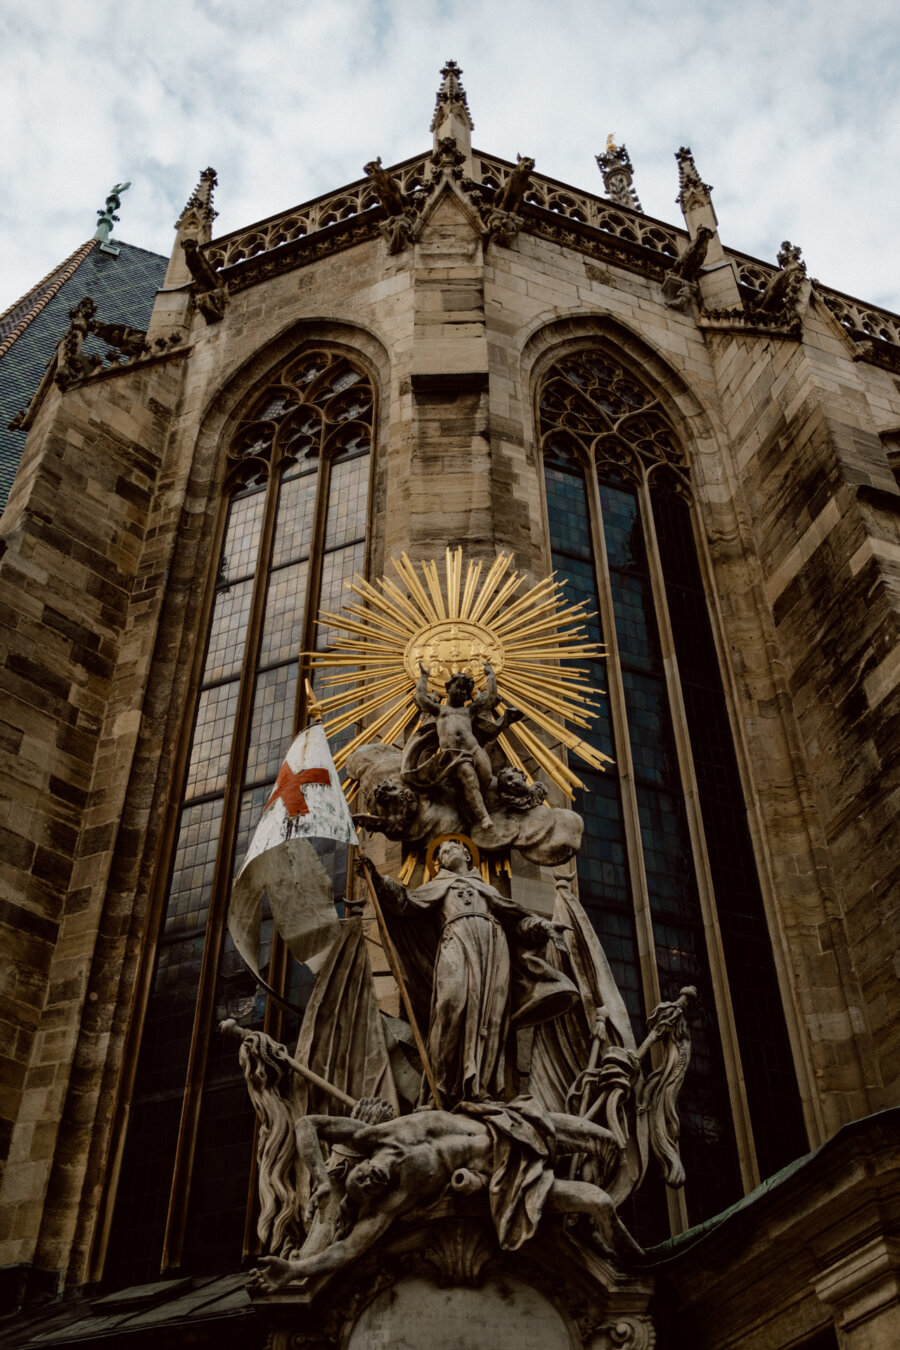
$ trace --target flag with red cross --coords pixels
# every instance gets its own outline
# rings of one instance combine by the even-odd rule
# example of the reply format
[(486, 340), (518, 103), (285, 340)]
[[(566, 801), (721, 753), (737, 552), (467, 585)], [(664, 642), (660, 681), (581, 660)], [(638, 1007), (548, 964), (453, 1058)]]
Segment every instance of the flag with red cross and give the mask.
[(339, 929), (331, 882), (312, 840), (330, 840), (346, 844), (358, 843), (355, 829), (321, 723), (313, 723), (294, 740), (287, 752), (234, 883), (228, 917), (228, 929), (239, 953), (264, 984), (257, 965), (260, 941), (263, 899), (267, 894), (273, 918), (290, 951), (309, 966), (323, 957)]

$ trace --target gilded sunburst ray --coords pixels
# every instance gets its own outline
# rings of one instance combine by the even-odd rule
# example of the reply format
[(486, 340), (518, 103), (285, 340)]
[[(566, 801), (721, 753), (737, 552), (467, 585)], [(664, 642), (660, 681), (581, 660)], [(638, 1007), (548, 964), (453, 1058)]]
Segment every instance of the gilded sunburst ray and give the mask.
[[(331, 737), (362, 721), (365, 728), (334, 754), (339, 769), (358, 746), (377, 737), (387, 743), (395, 742), (418, 716), (414, 696), (420, 661), (430, 672), (429, 691), (441, 697), (451, 673), (471, 674), (477, 690), (484, 686), (484, 662), (489, 661), (495, 670), (501, 708), (517, 707), (525, 716), (497, 739), (508, 761), (531, 777), (529, 766), (538, 765), (569, 798), (583, 783), (558, 752), (562, 745), (596, 770), (613, 761), (580, 737), (575, 729), (589, 730), (602, 692), (588, 682), (585, 668), (561, 663), (604, 657), (604, 649), (585, 635), (586, 602), (567, 604), (561, 583), (553, 575), (521, 592), (522, 574), (510, 570), (512, 554), (500, 554), (485, 571), (481, 562), (469, 562), (464, 574), (462, 549), (447, 549), (443, 577), (436, 561), (422, 562), (418, 571), (405, 553), (391, 562), (398, 580), (384, 576), (373, 585), (358, 575), (346, 586), (352, 596), (339, 615), (321, 610), (320, 621), (343, 633), (329, 650), (311, 654), (313, 667), (323, 671), (323, 693), (315, 707)], [(534, 728), (551, 737), (549, 744)]]

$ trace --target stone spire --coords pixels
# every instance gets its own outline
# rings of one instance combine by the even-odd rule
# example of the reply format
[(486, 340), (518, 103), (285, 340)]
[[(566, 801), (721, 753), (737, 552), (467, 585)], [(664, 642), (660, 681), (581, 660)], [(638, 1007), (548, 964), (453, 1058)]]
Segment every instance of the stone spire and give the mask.
[(130, 181), (117, 184), (110, 190), (107, 196), (104, 208), (97, 210), (98, 221), (94, 239), (99, 241), (101, 251), (118, 256), (119, 249), (110, 243), (110, 236), (114, 222), (118, 222), (119, 217), (116, 213), (121, 205), (120, 197), (131, 185)]
[(619, 205), (639, 211), (643, 211), (639, 199), (633, 187), (633, 166), (624, 144), (620, 146), (615, 143), (614, 134), (610, 132), (604, 153), (596, 155), (596, 161), (601, 172), (607, 196)]
[(158, 295), (148, 330), (148, 336), (151, 340), (178, 330), (187, 331), (190, 317), (190, 287), (194, 277), (186, 259), (184, 244), (202, 246), (212, 238), (212, 224), (217, 214), (212, 205), (213, 191), (217, 184), (217, 176), (214, 168), (206, 168), (201, 172), (198, 184), (188, 199), (175, 225), (176, 237), (162, 288)]
[(455, 61), (449, 59), (441, 71), (442, 82), (436, 96), (435, 109), (430, 128), (433, 134), (434, 153), (437, 153), (441, 141), (452, 139), (466, 159), (465, 174), (471, 174), (471, 135), (474, 125), (469, 111), (467, 97), (460, 79), (462, 72)]
[(682, 211), (691, 242), (697, 241), (701, 231), (705, 231), (705, 243), (702, 274), (699, 278), (700, 294), (704, 305), (710, 309), (725, 309), (741, 305), (736, 268), (727, 258), (718, 235), (718, 224), (711, 197), (712, 187), (701, 179), (689, 147), (681, 147), (675, 155), (679, 168), (679, 192), (676, 200)]
[(201, 172), (198, 184), (188, 200), (174, 228), (180, 231), (189, 223), (206, 231), (206, 237), (199, 242), (208, 242), (211, 237), (211, 226), (218, 213), (212, 207), (213, 192), (217, 184), (217, 174), (213, 168), (208, 167)]
[(681, 147), (676, 153), (679, 169), (679, 193), (676, 201), (682, 211), (692, 238), (701, 224), (713, 229), (717, 229), (717, 220), (712, 204), (711, 193), (713, 188), (701, 180), (690, 147)]

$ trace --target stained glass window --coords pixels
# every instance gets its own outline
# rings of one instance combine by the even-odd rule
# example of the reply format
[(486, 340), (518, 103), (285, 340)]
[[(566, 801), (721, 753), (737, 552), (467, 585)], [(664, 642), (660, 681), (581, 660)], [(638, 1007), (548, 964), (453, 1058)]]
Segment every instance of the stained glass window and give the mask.
[[(577, 804), (587, 824), (578, 870), (582, 898), (607, 951), (639, 1034), (657, 998), (673, 998), (688, 984), (699, 992), (691, 1013), (693, 1057), (680, 1102), (682, 1148), (688, 1179), (680, 1224), (700, 1222), (740, 1197), (749, 1184), (806, 1151), (806, 1134), (718, 660), (695, 544), (689, 467), (672, 424), (658, 400), (614, 354), (587, 350), (567, 356), (549, 369), (540, 388), (540, 428), (553, 565), (596, 614), (591, 635), (607, 644), (608, 660), (593, 676), (609, 693), (607, 712), (593, 731), (593, 742), (617, 761), (608, 774), (590, 776)], [(645, 1242), (661, 1238), (659, 1208), (650, 1197), (632, 1216)], [(655, 956), (649, 964), (638, 957), (642, 945)]]
[[(184, 779), (183, 794), (149, 1004), (145, 1020), (106, 1273), (120, 1283), (155, 1279), (166, 1262), (200, 1273), (239, 1265), (244, 1238), (253, 1132), (252, 1110), (236, 1063), (235, 1046), (209, 1034), (210, 1025), (227, 1015), (261, 1028), (267, 1016), (266, 1002), (223, 929), (230, 886), (299, 720), (299, 698), (309, 672), (300, 654), (328, 644), (327, 629), (315, 621), (319, 608), (340, 609), (344, 584), (364, 567), (374, 396), (371, 381), (354, 361), (323, 349), (292, 358), (251, 402), (228, 447), (223, 528)], [(295, 1001), (302, 993), (302, 973), (283, 963), (269, 974)], [(184, 1250), (162, 1252), (167, 1225), (184, 1236)], [(271, 920), (264, 923), (262, 962), (272, 950)]]

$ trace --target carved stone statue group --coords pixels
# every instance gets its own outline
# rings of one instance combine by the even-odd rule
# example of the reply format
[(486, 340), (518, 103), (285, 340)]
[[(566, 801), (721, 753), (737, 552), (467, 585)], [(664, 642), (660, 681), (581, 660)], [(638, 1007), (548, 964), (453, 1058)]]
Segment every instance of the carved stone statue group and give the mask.
[(494, 772), (490, 756), (491, 748), (502, 734), (522, 716), (514, 707), (495, 715), (498, 698), (495, 673), (490, 662), (484, 662), (485, 688), (473, 698), (474, 679), (466, 673), (454, 673), (446, 683), (446, 699), (443, 703), (428, 691), (430, 672), (421, 665), (415, 700), (422, 716), (402, 753), (377, 741), (360, 749), (348, 761), (348, 775), (359, 782), (364, 809), (354, 816), (359, 825), (413, 845), (455, 832), (467, 833), (482, 852), (502, 852), (513, 846), (530, 862), (551, 867), (569, 860), (579, 849), (583, 827), (580, 816), (570, 810), (545, 806), (546, 789), (541, 783), (529, 783), (521, 770), (507, 765)]
[[(652, 1149), (670, 1186), (683, 1183), (675, 1102), (690, 1056), (684, 1009), (693, 989), (656, 1009), (640, 1047), (602, 949), (566, 875), (557, 871), (554, 916), (537, 915), (488, 880), (473, 862), (476, 835), (488, 859), (512, 847), (555, 865), (573, 858), (581, 838), (581, 819), (573, 812), (545, 805), (546, 789), (501, 762), (496, 740), (520, 715), (511, 707), (499, 714), (496, 673), (486, 662), (484, 688), (476, 695), (470, 674), (452, 672), (442, 701), (429, 691), (429, 671), (421, 664), (415, 697), (421, 716), (402, 752), (373, 741), (347, 763), (362, 792), (357, 824), (412, 846), (431, 843), (431, 875), (414, 887), (382, 874), (364, 854), (356, 861), (382, 928), (382, 945), (402, 987), (408, 1019), (384, 1017), (375, 999), (361, 917), (351, 915), (320, 969), (295, 1058), (263, 1033), (222, 1026), (241, 1038), (240, 1060), (259, 1121), (260, 1238), (269, 1249), (254, 1278), (260, 1290), (296, 1285), (340, 1271), (411, 1220), (464, 1202), (483, 1207), (501, 1251), (519, 1251), (553, 1215), (578, 1215), (585, 1241), (608, 1259), (626, 1265), (640, 1254), (615, 1209), (641, 1180)], [(515, 1047), (528, 1028), (530, 1064), (526, 1075)], [(654, 1045), (655, 1069), (645, 1077), (642, 1061)]]

